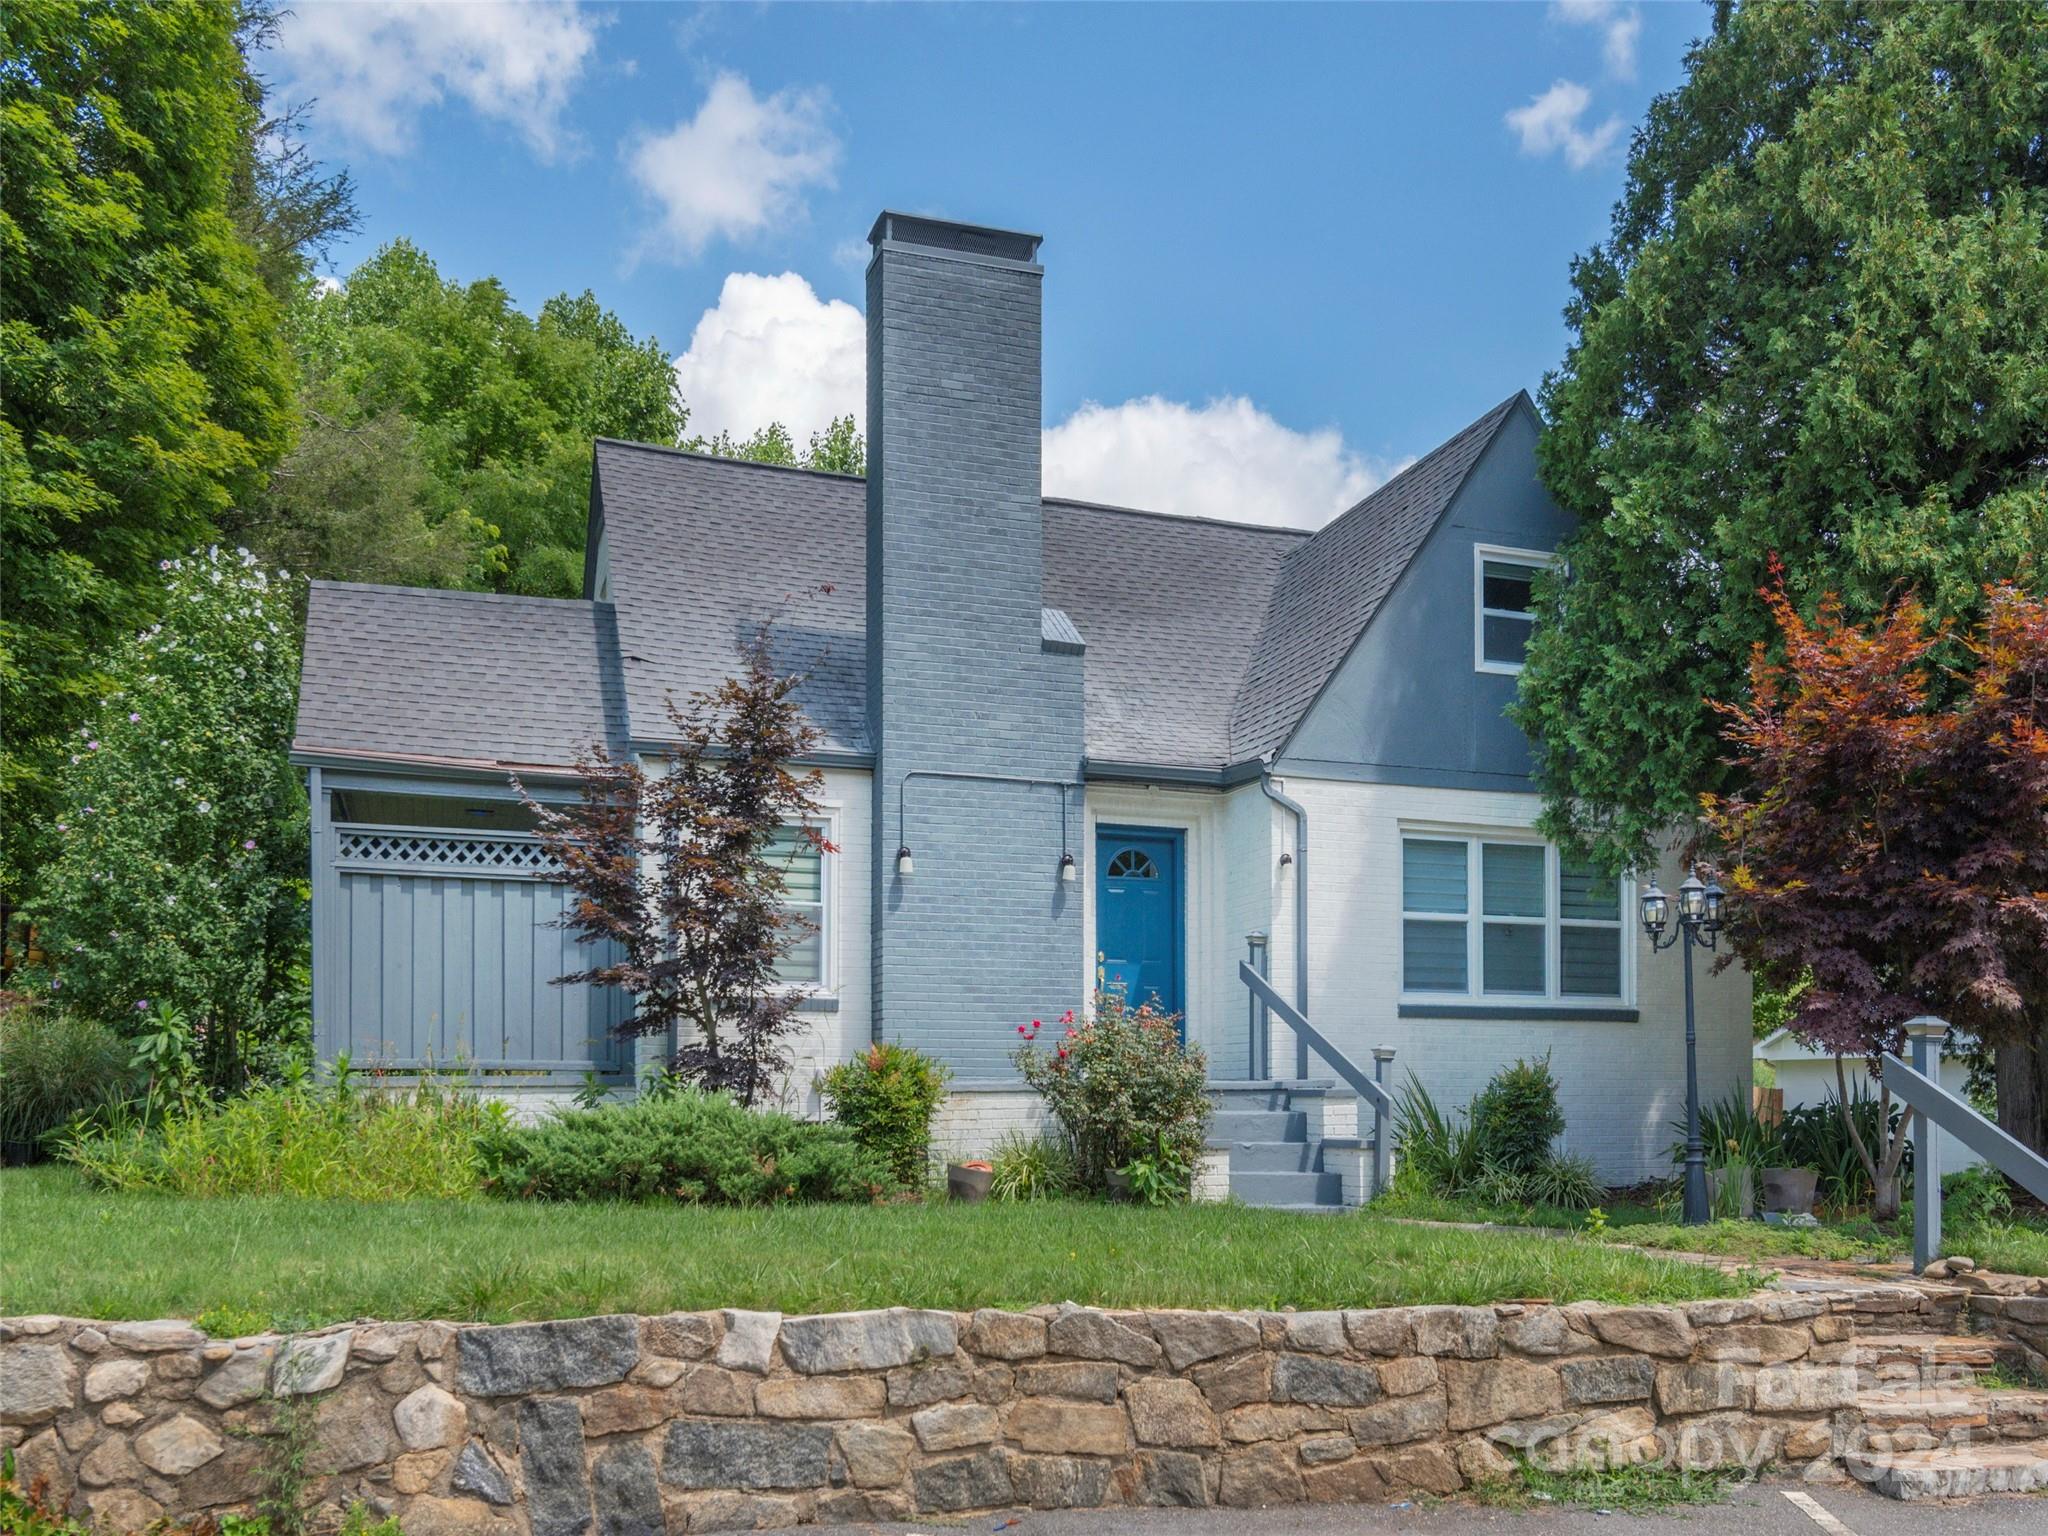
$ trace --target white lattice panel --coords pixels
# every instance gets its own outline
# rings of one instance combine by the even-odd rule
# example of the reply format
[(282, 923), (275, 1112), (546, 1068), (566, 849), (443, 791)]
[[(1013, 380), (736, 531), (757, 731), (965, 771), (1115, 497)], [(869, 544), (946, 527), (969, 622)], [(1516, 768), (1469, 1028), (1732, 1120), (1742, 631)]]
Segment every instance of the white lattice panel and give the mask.
[(557, 871), (543, 845), (533, 838), (477, 835), (431, 831), (410, 832), (381, 829), (337, 827), (337, 862), (342, 866), (360, 869), (394, 869), (472, 875), (548, 878)]

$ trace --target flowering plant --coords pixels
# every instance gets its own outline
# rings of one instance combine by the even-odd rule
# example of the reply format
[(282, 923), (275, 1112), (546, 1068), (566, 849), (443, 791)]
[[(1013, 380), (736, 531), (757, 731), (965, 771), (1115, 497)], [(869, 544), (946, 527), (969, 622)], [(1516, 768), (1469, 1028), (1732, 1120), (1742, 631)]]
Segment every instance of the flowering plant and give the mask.
[(1012, 1058), (1024, 1078), (1039, 1094), (1072, 1147), (1081, 1186), (1098, 1192), (1107, 1186), (1109, 1174), (1142, 1159), (1150, 1169), (1168, 1170), (1182, 1196), (1203, 1147), (1212, 1107), (1206, 1095), (1206, 1057), (1201, 1048), (1182, 1040), (1179, 1016), (1145, 1003), (1131, 1008), (1122, 986), (1098, 984), (1092, 1015), (1079, 1020), (1071, 1009), (1059, 1019), (1049, 1049), (1038, 1042), (1045, 1027), (1039, 1019), (1017, 1027), (1022, 1038)]
[(34, 916), (50, 969), (42, 985), (72, 1008), (105, 1021), (132, 1041), (162, 1041), (164, 1019), (181, 1020), (179, 1053), (205, 1087), (237, 1087), (254, 1066), (272, 1067), (303, 1044), (308, 860), (306, 798), (286, 755), (294, 717), (297, 653), (292, 585), (244, 552), (213, 548), (163, 563), (162, 619), (105, 660), (105, 690), (96, 713), (73, 739), (58, 780), (57, 858), (47, 871)]

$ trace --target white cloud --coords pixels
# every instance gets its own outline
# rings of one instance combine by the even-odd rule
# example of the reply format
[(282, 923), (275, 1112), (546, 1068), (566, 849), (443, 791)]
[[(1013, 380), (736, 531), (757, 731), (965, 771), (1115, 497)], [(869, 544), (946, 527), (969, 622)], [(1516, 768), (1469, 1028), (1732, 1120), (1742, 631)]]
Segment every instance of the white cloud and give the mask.
[(1608, 73), (1620, 79), (1634, 79), (1636, 72), (1636, 54), (1642, 23), (1641, 11), (1633, 4), (1624, 4), (1617, 0), (1553, 0), (1550, 13), (1553, 19), (1563, 24), (1595, 28), (1601, 32), (1603, 57)]
[[(1047, 494), (1174, 513), (1289, 526), (1316, 527), (1369, 492), (1400, 467), (1353, 452), (1334, 427), (1297, 432), (1243, 397), (1223, 397), (1198, 406), (1150, 396), (1110, 406), (1090, 402), (1043, 434), (1043, 484)], [(837, 415), (864, 420), (866, 336), (862, 313), (845, 301), (821, 299), (801, 275), (729, 274), (716, 306), (704, 313), (676, 367), (677, 384), (689, 408), (691, 434), (745, 436), (779, 419), (800, 445)]]
[(1382, 483), (1396, 466), (1370, 461), (1350, 449), (1334, 427), (1301, 432), (1282, 424), (1247, 398), (1229, 395), (1195, 406), (1153, 395), (1110, 406), (1090, 402), (1044, 433), (1043, 478), (1045, 493), (1188, 515), (1297, 527), (1317, 527)]
[(714, 238), (744, 239), (802, 213), (804, 193), (813, 186), (832, 187), (842, 145), (829, 124), (830, 97), (823, 89), (787, 89), (759, 98), (744, 77), (724, 72), (715, 79), (698, 114), (664, 133), (645, 135), (626, 152), (630, 174), (659, 210), (659, 224), (643, 244), (643, 252), (695, 257)]
[(1581, 124), (1591, 100), (1588, 88), (1571, 80), (1559, 80), (1524, 107), (1511, 110), (1505, 115), (1506, 124), (1518, 134), (1524, 155), (1542, 156), (1558, 150), (1572, 169), (1582, 169), (1608, 153), (1624, 131), (1620, 118), (1611, 116), (1596, 128), (1588, 129)]
[(539, 0), (526, 4), (487, 0), (467, 4), (337, 3), (302, 3), (283, 13), (277, 47), (292, 99), (318, 98), (317, 119), (374, 151), (397, 155), (413, 147), (421, 113), (453, 96), (480, 115), (514, 128), (542, 158), (551, 158), (565, 146), (560, 117), (594, 51), (601, 20), (563, 0)]
[(804, 278), (793, 272), (775, 276), (735, 273), (725, 279), (717, 305), (704, 313), (675, 369), (678, 386), (690, 410), (689, 431), (709, 436), (724, 430), (743, 438), (774, 419), (783, 422), (799, 446), (838, 415), (865, 415), (865, 324), (859, 309), (841, 300), (821, 300)]

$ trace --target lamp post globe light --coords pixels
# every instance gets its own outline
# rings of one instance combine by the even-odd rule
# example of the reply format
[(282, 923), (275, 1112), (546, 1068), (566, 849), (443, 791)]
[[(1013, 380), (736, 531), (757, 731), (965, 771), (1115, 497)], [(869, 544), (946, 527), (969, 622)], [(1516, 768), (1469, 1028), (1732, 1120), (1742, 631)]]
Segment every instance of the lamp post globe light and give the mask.
[(1639, 898), (1641, 920), (1654, 952), (1678, 945), (1683, 958), (1686, 1077), (1686, 1149), (1684, 1165), (1682, 1223), (1702, 1226), (1710, 1217), (1699, 1106), (1692, 948), (1715, 950), (1724, 915), (1725, 894), (1718, 883), (1703, 883), (1694, 870), (1680, 886), (1675, 902), (1652, 880)]

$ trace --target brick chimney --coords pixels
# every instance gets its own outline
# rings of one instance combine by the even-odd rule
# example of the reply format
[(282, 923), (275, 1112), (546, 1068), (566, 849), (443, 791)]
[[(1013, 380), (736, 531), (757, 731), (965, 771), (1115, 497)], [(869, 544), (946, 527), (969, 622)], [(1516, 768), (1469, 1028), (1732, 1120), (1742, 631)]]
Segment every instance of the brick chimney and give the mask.
[[(1070, 643), (1047, 644), (1042, 598), (1040, 237), (884, 211), (873, 227), (867, 281), (867, 554), (868, 716), (874, 740), (873, 1018), (875, 1034), (942, 1056), (962, 1078), (1008, 1077), (1017, 1024), (1079, 1004), (1088, 967), (1082, 948), (1080, 882), (1060, 880), (1061, 853), (1081, 854), (1082, 660)], [(898, 847), (910, 849), (912, 873), (900, 873)]]

